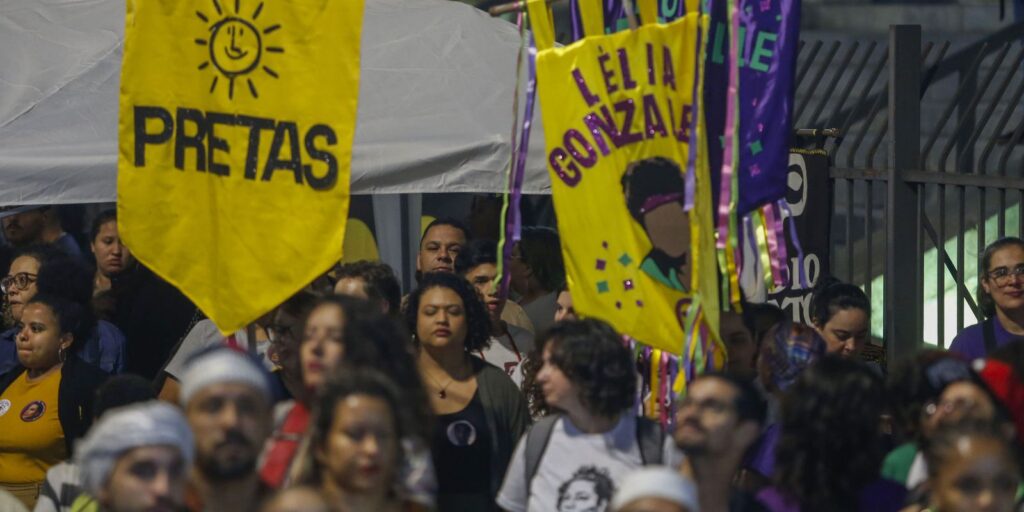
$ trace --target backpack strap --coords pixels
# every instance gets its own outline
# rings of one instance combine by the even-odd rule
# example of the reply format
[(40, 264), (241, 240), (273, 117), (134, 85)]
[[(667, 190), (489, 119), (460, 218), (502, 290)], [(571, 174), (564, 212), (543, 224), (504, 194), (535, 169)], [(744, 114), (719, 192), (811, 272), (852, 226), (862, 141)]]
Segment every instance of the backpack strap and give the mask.
[(662, 464), (664, 439), (664, 432), (659, 423), (644, 417), (638, 417), (637, 420), (636, 432), (638, 444), (640, 451), (642, 464), (646, 466)]
[(986, 355), (995, 351), (997, 347), (994, 324), (997, 319), (993, 316), (982, 323), (984, 344)]
[(538, 470), (542, 458), (552, 434), (554, 428), (558, 420), (562, 418), (562, 414), (550, 414), (536, 422), (526, 433), (525, 462), (524, 466), (525, 472), (527, 495), (527, 501), (531, 493), (532, 481)]

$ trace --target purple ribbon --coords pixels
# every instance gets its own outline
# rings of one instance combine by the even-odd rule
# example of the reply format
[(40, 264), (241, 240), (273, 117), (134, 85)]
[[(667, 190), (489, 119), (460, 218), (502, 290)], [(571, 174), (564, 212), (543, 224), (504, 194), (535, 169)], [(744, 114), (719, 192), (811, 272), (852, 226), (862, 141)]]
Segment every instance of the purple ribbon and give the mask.
[[(514, 168), (510, 179), (511, 183), (510, 190), (511, 197), (505, 224), (505, 244), (503, 248), (503, 258), (506, 263), (512, 260), (513, 246), (521, 240), (521, 213), (520, 202), (526, 164), (536, 93), (536, 59), (537, 51), (532, 32), (528, 32), (528, 76), (524, 114)], [(504, 264), (502, 270), (501, 285), (498, 296), (507, 297), (510, 280), (510, 265)]]
[(779, 206), (785, 211), (788, 216), (788, 220), (790, 231), (790, 240), (793, 244), (797, 252), (799, 282), (804, 289), (810, 288), (804, 265), (804, 252), (800, 243), (795, 222), (794, 217), (786, 201), (782, 199), (778, 201)]
[[(685, 178), (685, 192), (684, 211), (689, 212), (694, 207), (696, 182), (695, 175), (697, 150), (700, 146), (698, 136), (698, 121), (701, 117), (699, 91), (699, 86), (701, 79), (701, 58), (698, 54), (694, 64), (694, 81), (692, 94), (694, 114), (691, 118), (690, 131), (691, 136), (689, 144), (687, 167)], [(703, 30), (701, 24), (698, 20), (697, 45), (698, 50), (702, 47)], [(698, 15), (703, 13), (698, 9)]]

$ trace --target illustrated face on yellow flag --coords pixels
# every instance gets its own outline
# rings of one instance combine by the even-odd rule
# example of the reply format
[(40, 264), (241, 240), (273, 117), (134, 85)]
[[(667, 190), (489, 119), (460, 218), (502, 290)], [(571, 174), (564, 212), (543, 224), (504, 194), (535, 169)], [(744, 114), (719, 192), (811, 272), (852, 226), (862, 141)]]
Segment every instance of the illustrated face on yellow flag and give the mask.
[[(680, 354), (684, 346), (684, 335), (717, 330), (717, 287), (709, 185), (699, 101), (700, 85), (695, 72), (700, 68), (698, 26), (707, 19), (695, 13), (666, 25), (652, 23), (614, 34), (587, 37), (565, 48), (546, 47), (549, 10), (535, 0), (529, 6), (538, 46), (537, 65), (538, 88), (553, 195), (566, 267), (575, 307), (581, 314), (606, 320), (619, 330), (654, 348)], [(601, 10), (599, 1), (580, 0), (585, 29), (591, 16)], [(604, 26), (599, 19), (588, 24), (593, 27)]]
[(224, 332), (235, 331), (285, 300), (340, 259), (349, 202), (349, 173), (356, 116), (363, 0), (128, 0), (121, 84), (118, 177), (118, 208), (120, 233), (139, 260), (187, 294)]

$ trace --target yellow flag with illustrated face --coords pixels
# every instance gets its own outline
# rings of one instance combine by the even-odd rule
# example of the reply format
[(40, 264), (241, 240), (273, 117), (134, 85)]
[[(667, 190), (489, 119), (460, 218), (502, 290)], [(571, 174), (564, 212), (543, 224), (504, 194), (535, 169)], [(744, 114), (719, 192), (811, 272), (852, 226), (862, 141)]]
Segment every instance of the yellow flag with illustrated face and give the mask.
[(601, 3), (597, 0), (579, 0), (580, 11), (586, 37), (566, 47), (554, 48), (549, 9), (543, 0), (531, 0), (528, 4), (538, 48), (536, 63), (538, 97), (544, 125), (547, 159), (567, 274), (576, 309), (583, 315), (604, 319), (620, 331), (651, 347), (682, 356), (698, 370), (720, 365), (724, 356), (712, 340), (717, 338), (718, 296), (709, 176), (701, 111), (701, 58), (707, 17), (694, 12), (669, 24), (658, 24), (654, 0), (639, 1), (644, 24), (635, 29), (602, 36)]
[(119, 115), (118, 206), (120, 233), (137, 258), (188, 296), (225, 332), (235, 331), (265, 313), (326, 271), (341, 255), (349, 202), (349, 175), (356, 116), (363, 0), (128, 0)]

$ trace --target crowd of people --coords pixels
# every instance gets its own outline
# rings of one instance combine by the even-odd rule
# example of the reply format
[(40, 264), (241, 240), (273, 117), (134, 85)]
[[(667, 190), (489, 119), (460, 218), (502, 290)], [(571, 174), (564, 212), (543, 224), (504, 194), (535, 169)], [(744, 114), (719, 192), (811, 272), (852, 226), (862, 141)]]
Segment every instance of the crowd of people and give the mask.
[(562, 263), (557, 230), (527, 227), (508, 261), (510, 297), (498, 293), (498, 244), (452, 218), (437, 219), (426, 227), (416, 253), (416, 286), (405, 296), (393, 270), (381, 262), (341, 263), (318, 281), (244, 328), (225, 337), (186, 297), (134, 259), (119, 238), (115, 211), (96, 215), (85, 248), (64, 232), (53, 207), (8, 213), (2, 220), (5, 239), (11, 246), (2, 285), (5, 329), (0, 335), (0, 510), (73, 511), (550, 511), (565, 512), (1020, 511), (1024, 430), (1024, 308), (1024, 241), (1010, 237), (993, 243), (982, 257), (979, 296), (988, 319), (961, 332), (948, 350), (929, 349), (886, 365), (861, 360), (870, 338), (871, 304), (860, 288), (827, 277), (813, 291), (812, 325), (798, 324), (770, 304), (749, 304), (723, 313), (718, 331), (728, 354), (723, 368), (696, 376), (673, 401), (668, 421), (650, 420), (641, 409), (644, 371), (622, 333), (598, 318), (577, 315)]

